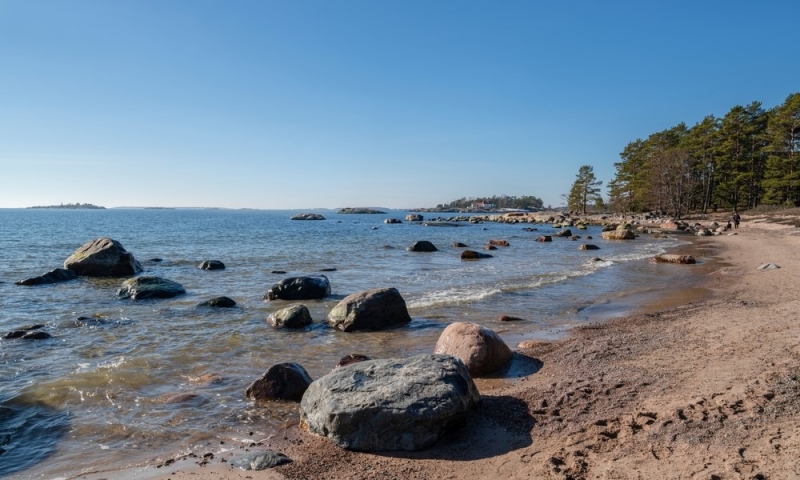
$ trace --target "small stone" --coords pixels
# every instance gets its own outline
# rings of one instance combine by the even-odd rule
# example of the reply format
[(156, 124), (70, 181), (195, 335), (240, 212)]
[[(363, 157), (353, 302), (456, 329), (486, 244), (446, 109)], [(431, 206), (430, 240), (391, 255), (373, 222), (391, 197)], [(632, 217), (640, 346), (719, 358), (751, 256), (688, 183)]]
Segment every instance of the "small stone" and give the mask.
[(262, 470), (289, 463), (293, 461), (289, 457), (282, 453), (273, 451), (267, 451), (263, 452), (257, 453), (235, 460), (231, 464), (235, 467), (244, 470)]

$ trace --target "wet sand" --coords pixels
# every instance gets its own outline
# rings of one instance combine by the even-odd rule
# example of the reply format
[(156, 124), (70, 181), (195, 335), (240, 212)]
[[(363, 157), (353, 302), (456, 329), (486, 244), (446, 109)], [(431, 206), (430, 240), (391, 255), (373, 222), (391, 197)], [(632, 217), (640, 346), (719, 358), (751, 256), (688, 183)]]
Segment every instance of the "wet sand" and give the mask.
[[(797, 298), (800, 238), (798, 228), (766, 222), (749, 222), (746, 216), (736, 236), (719, 236), (696, 243), (715, 256), (702, 266), (702, 284), (690, 286), (691, 293), (673, 286), (637, 314), (575, 328), (567, 338), (518, 350), (515, 371), (522, 377), (515, 380), (478, 380), (484, 400), (465, 425), (425, 452), (358, 453), (345, 451), (318, 437), (301, 432), (292, 417), (274, 437), (259, 431), (241, 445), (207, 445), (214, 458), (189, 457), (160, 467), (90, 475), (80, 478), (234, 479), (357, 478), (559, 478), (563, 479), (694, 478), (711, 479), (800, 478), (800, 302)], [(228, 462), (248, 452), (279, 450), (293, 459), (293, 463), (265, 471), (244, 471), (231, 468)], [(777, 263), (781, 269), (757, 270), (764, 263)], [(667, 268), (696, 268), (692, 266), (663, 265)]]

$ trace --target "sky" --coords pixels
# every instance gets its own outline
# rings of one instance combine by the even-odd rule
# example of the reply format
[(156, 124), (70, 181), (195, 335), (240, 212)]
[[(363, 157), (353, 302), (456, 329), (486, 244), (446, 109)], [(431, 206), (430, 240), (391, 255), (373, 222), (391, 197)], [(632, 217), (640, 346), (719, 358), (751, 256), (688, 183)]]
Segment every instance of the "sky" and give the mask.
[(376, 206), (391, 208), (430, 207), (464, 197), (535, 195), (554, 207), (561, 205), (581, 165), (591, 165), (598, 180), (608, 184), (625, 144), (684, 122), (691, 126), (708, 115), (724, 116), (733, 106), (759, 101), (769, 109), (800, 89), (797, 32), (800, 2), (721, 0), (653, 2), (604, 0), (450, 1), (395, 0), (249, 1), (156, 0), (0, 0), (0, 208), (80, 202), (110, 207), (136, 206), (298, 209)]

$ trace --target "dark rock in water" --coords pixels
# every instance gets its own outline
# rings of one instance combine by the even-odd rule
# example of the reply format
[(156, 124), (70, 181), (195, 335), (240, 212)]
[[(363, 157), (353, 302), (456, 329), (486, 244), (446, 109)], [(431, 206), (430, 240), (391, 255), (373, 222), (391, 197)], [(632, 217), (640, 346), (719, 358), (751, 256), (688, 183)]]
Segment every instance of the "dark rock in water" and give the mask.
[(460, 242), (454, 242), (453, 245), (453, 247), (458, 248), (465, 248), (469, 246), (465, 244)]
[(497, 250), (497, 247), (494, 245), (488, 244), (486, 244), (482, 247), (486, 250)]
[(48, 339), (52, 337), (49, 333), (42, 331), (31, 331), (22, 336), (21, 339), (26, 340), (39, 340)]
[(576, 241), (580, 239), (582, 237), (578, 236), (572, 236), (570, 237), (569, 237), (571, 241)]
[(570, 229), (565, 229), (556, 233), (555, 235), (559, 237), (572, 237), (573, 235)]
[(208, 400), (208, 398), (195, 392), (184, 392), (182, 393), (176, 393), (164, 395), (159, 399), (162, 403), (169, 404), (186, 404), (194, 406), (199, 406), (205, 404)]
[(505, 240), (499, 239), (490, 239), (487, 243), (488, 245), (497, 246), (501, 246), (506, 247), (510, 246), (509, 242)]
[(327, 277), (323, 275), (313, 276), (294, 277), (286, 278), (273, 285), (264, 296), (264, 300), (299, 300), (320, 299), (330, 294), (331, 290), (329, 281)]
[(386, 224), (401, 224), (402, 222), (401, 220), (393, 218), (388, 218), (384, 220), (385, 225)]
[(185, 289), (179, 283), (159, 277), (149, 276), (142, 276), (133, 278), (125, 281), (117, 292), (117, 296), (124, 299), (129, 298), (133, 300), (138, 300), (154, 298), (171, 298), (186, 293)]
[(552, 237), (548, 235), (541, 235), (535, 240), (538, 242), (552, 242)]
[(506, 315), (500, 315), (497, 320), (501, 322), (524, 321), (524, 319), (517, 317)]
[(318, 271), (322, 272), (333, 272), (337, 271), (337, 268), (323, 268)]
[(495, 332), (478, 324), (466, 322), (456, 322), (449, 325), (441, 334), (434, 349), (435, 354), (453, 355), (462, 361), (473, 377), (480, 376), (490, 373), (506, 365), (512, 356), (511, 350)]
[(296, 363), (281, 363), (271, 367), (258, 379), (253, 382), (247, 389), (245, 393), (247, 397), (256, 400), (283, 400), (300, 401), (304, 393), (312, 381), (311, 377), (303, 367)]
[(394, 247), (390, 245), (385, 245), (384, 244), (383, 249), (394, 249)]
[(108, 277), (131, 276), (143, 271), (142, 265), (117, 241), (106, 237), (102, 237), (88, 242), (83, 245), (64, 261), (64, 267), (75, 272), (78, 276), (101, 277)]
[(460, 257), (463, 260), (471, 260), (488, 258), (492, 258), (492, 255), (474, 251), (472, 250), (463, 250)]
[(218, 260), (205, 260), (197, 267), (204, 270), (220, 270), (225, 269), (224, 263)]
[(407, 214), (405, 218), (406, 221), (415, 222), (421, 222), (425, 219), (422, 215), (418, 214)]
[(340, 214), (385, 214), (386, 212), (375, 209), (359, 207), (349, 207), (345, 208), (341, 208), (338, 212)]
[(32, 331), (38, 330), (44, 328), (45, 324), (35, 324), (33, 325), (25, 326), (13, 331), (8, 332), (3, 338), (9, 339), (20, 338)]
[(378, 230), (378, 227), (373, 226), (371, 229), (372, 230)]
[(270, 272), (273, 274), (284, 274), (288, 273), (286, 271), (278, 270), (274, 270)]
[(330, 311), (327, 320), (329, 325), (339, 330), (347, 332), (359, 330), (380, 330), (409, 323), (411, 319), (404, 300), (396, 288), (379, 288), (353, 294), (346, 297)]
[(15, 284), (20, 285), (31, 286), (36, 285), (49, 284), (71, 280), (77, 278), (78, 274), (71, 270), (61, 268), (57, 268), (42, 275), (15, 282)]
[(605, 261), (602, 258), (596, 257), (591, 260), (593, 262), (600, 262)]
[(163, 259), (159, 258), (150, 258), (152, 259), (148, 259), (147, 262), (154, 263), (159, 263), (163, 262)]
[(294, 305), (273, 313), (267, 318), (267, 322), (272, 326), (276, 328), (283, 328), (296, 329), (303, 328), (314, 323), (307, 307), (303, 305)]
[(598, 250), (601, 248), (596, 245), (590, 244), (583, 244), (578, 247), (579, 250)]
[(335, 367), (341, 367), (356, 363), (370, 360), (370, 358), (365, 355), (361, 354), (350, 354), (341, 358)]
[(236, 306), (236, 302), (232, 299), (228, 297), (224, 296), (219, 296), (221, 297), (216, 297), (198, 304), (198, 307), (203, 307), (226, 308), (232, 308)]
[(594, 238), (591, 236), (586, 236), (587, 241), (588, 240), (592, 240)]
[(439, 250), (429, 241), (416, 241), (406, 250), (413, 252), (434, 252)]
[(292, 220), (325, 220), (325, 217), (323, 215), (311, 213), (300, 213), (302, 214), (297, 214), (289, 218)]
[(312, 383), (302, 399), (300, 407), (301, 425), (311, 433), (322, 435), (343, 448), (360, 451), (418, 451), (430, 447), (446, 433), (463, 422), (469, 410), (479, 403), (480, 395), (466, 368), (459, 359), (446, 355), (419, 355), (411, 358), (364, 361), (339, 368)]
[(231, 466), (244, 470), (262, 470), (293, 462), (289, 457), (282, 453), (273, 451), (264, 451), (266, 452), (255, 453), (231, 462)]

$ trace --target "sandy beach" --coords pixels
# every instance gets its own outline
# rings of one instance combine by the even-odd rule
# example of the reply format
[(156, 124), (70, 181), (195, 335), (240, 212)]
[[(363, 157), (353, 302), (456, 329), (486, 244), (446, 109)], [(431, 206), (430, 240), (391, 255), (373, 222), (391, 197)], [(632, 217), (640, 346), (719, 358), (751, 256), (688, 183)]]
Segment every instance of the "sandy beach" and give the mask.
[[(284, 431), (274, 435), (253, 431), (252, 443), (213, 455), (180, 459), (126, 472), (100, 472), (80, 478), (238, 479), (456, 478), (461, 479), (501, 478), (608, 479), (660, 478), (691, 479), (800, 479), (800, 330), (797, 326), (800, 232), (795, 226), (745, 216), (736, 235), (722, 235), (702, 241), (712, 248), (701, 285), (711, 293), (701, 300), (674, 298), (674, 306), (575, 329), (566, 339), (517, 350), (516, 364), (536, 372), (516, 380), (478, 380), (483, 404), (469, 417), (467, 424), (426, 451), (369, 454), (345, 451), (320, 438), (301, 432), (295, 418), (287, 419)], [(293, 463), (262, 472), (233, 469), (228, 462), (244, 453), (278, 450), (293, 459)], [(768, 262), (779, 265), (779, 269), (757, 269)], [(663, 265), (665, 269), (703, 266)]]

